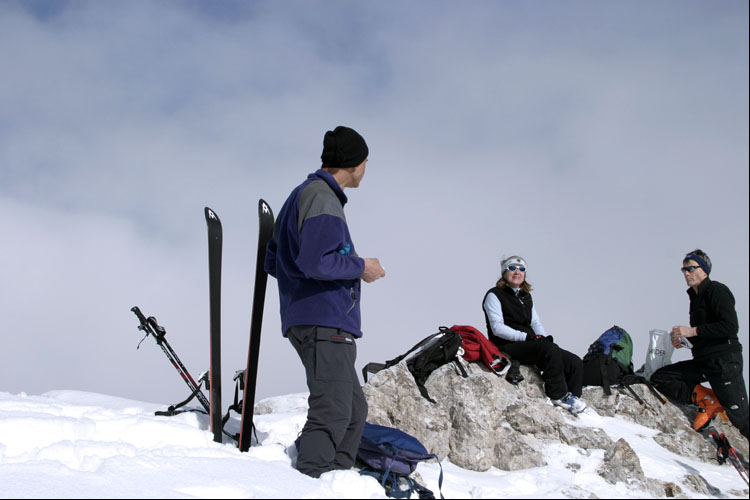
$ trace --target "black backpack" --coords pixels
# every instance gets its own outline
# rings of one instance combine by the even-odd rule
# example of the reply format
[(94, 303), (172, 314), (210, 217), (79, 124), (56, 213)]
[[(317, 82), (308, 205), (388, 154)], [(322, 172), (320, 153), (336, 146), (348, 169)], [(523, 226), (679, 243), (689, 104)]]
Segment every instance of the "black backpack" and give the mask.
[(592, 343), (583, 359), (584, 374), (583, 379), (584, 385), (602, 386), (606, 395), (611, 395), (610, 385), (620, 384), (624, 376), (633, 374), (632, 353), (632, 340), (627, 331), (616, 325), (603, 333)]
[(583, 385), (588, 386), (601, 386), (607, 396), (611, 395), (610, 385), (616, 385), (626, 388), (639, 403), (645, 406), (647, 405), (636, 393), (630, 385), (637, 384), (645, 384), (651, 392), (661, 403), (665, 405), (665, 400), (659, 395), (650, 382), (643, 377), (635, 374), (633, 370), (632, 355), (633, 346), (631, 336), (622, 328), (616, 325), (603, 333), (592, 343), (583, 359)]
[(436, 403), (429, 395), (424, 385), (431, 373), (442, 365), (452, 362), (457, 366), (463, 378), (468, 376), (458, 357), (462, 351), (461, 347), (462, 341), (462, 336), (446, 327), (438, 327), (440, 331), (425, 338), (405, 353), (384, 363), (370, 362), (362, 368), (363, 379), (367, 382), (367, 373), (376, 373), (397, 364), (409, 356), (406, 363), (409, 370), (412, 374), (422, 396), (431, 402)]

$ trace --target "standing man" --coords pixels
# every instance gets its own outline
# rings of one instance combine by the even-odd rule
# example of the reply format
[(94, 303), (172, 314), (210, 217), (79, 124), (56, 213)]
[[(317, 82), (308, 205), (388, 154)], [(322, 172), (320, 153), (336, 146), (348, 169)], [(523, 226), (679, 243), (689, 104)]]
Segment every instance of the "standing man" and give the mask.
[(747, 395), (743, 372), (742, 347), (738, 338), (738, 322), (733, 295), (727, 286), (709, 278), (712, 264), (710, 258), (699, 248), (685, 255), (681, 270), (689, 287), (687, 291), (690, 299), (690, 326), (679, 325), (673, 327), (670, 334), (672, 343), (676, 348), (691, 347), (693, 359), (668, 365), (656, 371), (650, 379), (658, 390), (679, 403), (689, 404), (696, 385), (708, 381), (718, 400), (732, 423), (746, 439), (748, 438), (749, 416)]
[(361, 337), (360, 304), (361, 279), (369, 283), (385, 276), (385, 270), (376, 258), (361, 258), (356, 253), (345, 218), (344, 209), (347, 199), (343, 189), (358, 187), (364, 175), (369, 151), (364, 139), (352, 128), (339, 126), (324, 135), (321, 167), (293, 190), (280, 211), (266, 253), (265, 270), (278, 280), (282, 332), (297, 352), (305, 368), (309, 391), (307, 420), (298, 441), (297, 470), (315, 478), (330, 470), (351, 468), (355, 460), (367, 414), (367, 404), (355, 369), (356, 351), (355, 339)]

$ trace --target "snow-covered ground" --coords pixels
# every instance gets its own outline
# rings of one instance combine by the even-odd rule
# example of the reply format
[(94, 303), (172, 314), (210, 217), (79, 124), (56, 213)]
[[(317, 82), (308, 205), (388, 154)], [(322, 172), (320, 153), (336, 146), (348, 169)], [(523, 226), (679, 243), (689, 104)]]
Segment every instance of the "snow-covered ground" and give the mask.
[[(314, 480), (294, 470), (287, 452), (305, 421), (307, 394), (294, 394), (266, 399), (262, 404), (273, 411), (255, 416), (259, 441), (246, 453), (240, 453), (232, 443), (213, 443), (206, 416), (192, 412), (170, 417), (156, 417), (153, 412), (166, 407), (93, 393), (65, 390), (37, 395), (0, 393), (0, 497), (7, 498), (348, 498), (385, 498), (383, 489), (376, 480), (353, 471), (334, 471)], [(611, 485), (595, 473), (605, 453), (601, 450), (587, 451), (562, 444), (549, 444), (544, 452), (548, 466), (510, 472), (493, 469), (482, 473), (464, 470), (444, 460), (442, 465), (445, 476), (442, 491), (446, 498), (567, 498), (596, 497), (644, 498), (653, 494), (621, 484)], [(676, 482), (689, 499), (702, 496), (683, 486), (682, 477), (698, 473), (725, 498), (746, 498), (747, 487), (731, 466), (705, 463), (678, 456), (657, 445), (652, 438), (655, 431), (619, 418), (601, 417), (589, 408), (574, 424), (603, 428), (614, 440), (623, 436), (639, 455), (647, 477)], [(416, 471), (437, 495), (438, 464), (422, 463)], [(229, 431), (236, 431), (237, 420), (229, 421)]]

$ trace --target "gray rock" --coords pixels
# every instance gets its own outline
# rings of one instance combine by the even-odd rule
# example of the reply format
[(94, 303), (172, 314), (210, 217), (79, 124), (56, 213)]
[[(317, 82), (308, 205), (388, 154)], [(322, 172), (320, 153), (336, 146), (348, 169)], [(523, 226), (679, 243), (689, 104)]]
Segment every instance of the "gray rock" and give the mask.
[(672, 452), (682, 456), (693, 458), (706, 462), (715, 461), (716, 453), (716, 449), (700, 434), (686, 426), (682, 426), (671, 432), (661, 432), (654, 436), (654, 440), (662, 447)]
[(416, 437), (431, 453), (435, 453), (442, 460), (449, 455), (449, 441), (452, 429), (449, 408), (444, 405), (434, 405), (422, 397), (406, 364), (402, 363), (378, 373), (362, 387), (368, 402), (368, 421), (375, 424), (384, 425), (398, 428)]
[(620, 482), (624, 482), (630, 485), (637, 485), (642, 487), (645, 483), (645, 475), (641, 467), (640, 460), (637, 455), (631, 447), (625, 440), (621, 438), (609, 449), (605, 453), (602, 465), (597, 469), (597, 473), (607, 481), (613, 484)]
[[(463, 363), (469, 376), (463, 378), (451, 363), (434, 371), (425, 385), (435, 404), (422, 397), (406, 364), (402, 362), (373, 376), (363, 388), (369, 404), (369, 422), (398, 428), (414, 436), (442, 460), (446, 458), (459, 467), (482, 472), (492, 467), (509, 471), (546, 465), (541, 452), (547, 442), (560, 442), (585, 450), (604, 449), (605, 457), (597, 472), (609, 483), (623, 482), (652, 496), (684, 497), (686, 489), (714, 496), (720, 492), (698, 475), (690, 474), (666, 483), (644, 476), (639, 457), (622, 438), (615, 443), (601, 428), (576, 425), (576, 420), (565, 411), (551, 405), (544, 393), (542, 379), (534, 367), (522, 366), (521, 371), (525, 379), (517, 385), (512, 385), (478, 363)], [(686, 414), (686, 410), (669, 402), (662, 404), (642, 383), (630, 386), (643, 404), (624, 388), (612, 387), (612, 395), (606, 396), (600, 387), (585, 387), (582, 397), (590, 408), (601, 416), (623, 418), (658, 431), (653, 439), (667, 450), (685, 457), (715, 463), (715, 448), (691, 427), (694, 415)], [(731, 426), (716, 418), (713, 425), (721, 432), (726, 432), (732, 444), (747, 456), (747, 441)]]
[(685, 477), (684, 482), (689, 488), (698, 493), (713, 496), (719, 496), (721, 492), (719, 489), (713, 486), (706, 481), (701, 475), (697, 474), (690, 474)]
[(492, 463), (495, 467), (502, 470), (511, 471), (543, 466), (547, 465), (542, 456), (539, 452), (534, 451), (539, 448), (528, 442), (523, 436), (512, 430), (507, 428), (503, 428), (498, 440), (495, 444), (493, 449), (495, 457)]
[(602, 429), (577, 427), (568, 425), (562, 425), (559, 429), (560, 440), (564, 443), (584, 449), (609, 449), (613, 447), (615, 443)]
[(560, 426), (564, 425), (564, 419), (562, 413), (556, 408), (547, 404), (541, 404), (537, 401), (528, 399), (509, 405), (503, 413), (509, 425), (516, 431), (523, 434), (530, 434), (540, 439), (551, 440), (559, 440), (560, 435), (559, 430)]

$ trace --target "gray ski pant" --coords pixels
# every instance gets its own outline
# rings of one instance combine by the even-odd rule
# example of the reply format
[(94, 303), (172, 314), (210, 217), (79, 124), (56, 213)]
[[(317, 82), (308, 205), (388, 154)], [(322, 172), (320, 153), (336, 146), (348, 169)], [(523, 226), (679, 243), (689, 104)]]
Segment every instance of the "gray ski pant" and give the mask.
[(355, 369), (356, 351), (355, 336), (338, 329), (318, 326), (296, 326), (289, 329), (287, 337), (297, 352), (305, 368), (309, 392), (307, 420), (299, 437), (296, 469), (311, 477), (319, 477), (322, 473), (336, 469), (350, 469), (354, 464), (367, 414), (367, 403)]

